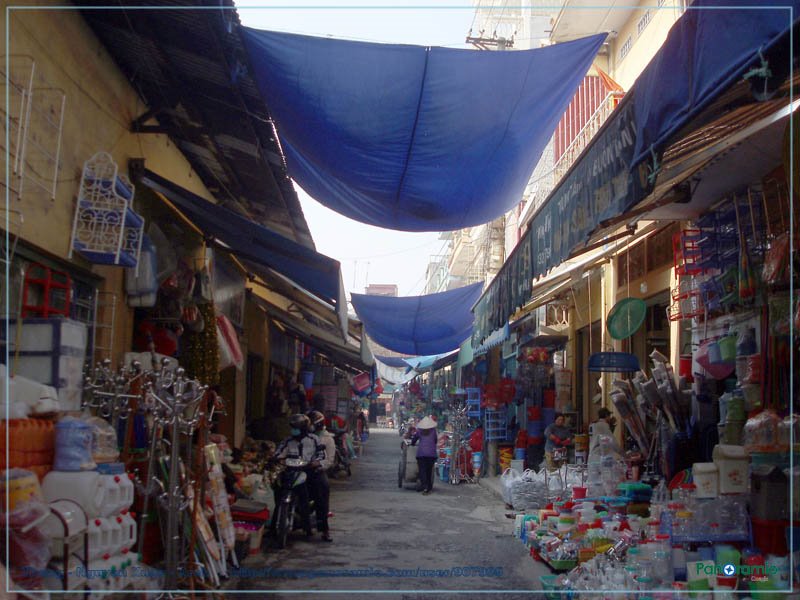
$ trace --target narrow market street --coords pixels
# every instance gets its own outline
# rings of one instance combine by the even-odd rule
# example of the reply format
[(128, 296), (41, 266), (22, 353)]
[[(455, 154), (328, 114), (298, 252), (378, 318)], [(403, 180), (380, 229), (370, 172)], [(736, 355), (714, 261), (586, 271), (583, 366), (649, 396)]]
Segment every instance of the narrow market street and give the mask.
[[(300, 531), (296, 531), (287, 549), (270, 549), (263, 554), (246, 559), (242, 566), (242, 576), (229, 581), (226, 590), (390, 590), (406, 592), (401, 597), (410, 597), (427, 590), (484, 590), (504, 593), (502, 598), (532, 598), (531, 594), (505, 594), (511, 590), (535, 590), (540, 588), (539, 576), (548, 572), (546, 567), (533, 561), (522, 544), (510, 534), (514, 522), (507, 518), (501, 500), (487, 487), (469, 484), (454, 486), (437, 480), (432, 494), (425, 496), (416, 492), (410, 484), (402, 490), (397, 487), (397, 464), (399, 453), (399, 437), (396, 430), (373, 428), (363, 456), (354, 463), (352, 476), (331, 481), (332, 534), (334, 542), (327, 545), (316, 536), (307, 542)], [(467, 567), (479, 567), (477, 576), (454, 575)], [(442, 571), (436, 576), (416, 576), (417, 568), (429, 571)], [(370, 575), (352, 576), (354, 570), (373, 571)], [(397, 574), (400, 570), (413, 571), (415, 575)], [(332, 577), (322, 571), (338, 572)]]

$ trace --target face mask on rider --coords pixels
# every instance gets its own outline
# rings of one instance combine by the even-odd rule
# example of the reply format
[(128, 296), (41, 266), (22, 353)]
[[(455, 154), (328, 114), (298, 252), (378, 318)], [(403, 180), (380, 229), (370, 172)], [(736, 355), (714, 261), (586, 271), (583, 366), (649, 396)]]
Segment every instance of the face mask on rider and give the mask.
[(292, 436), (299, 436), (301, 432), (300, 429), (295, 428), (291, 428), (290, 432)]

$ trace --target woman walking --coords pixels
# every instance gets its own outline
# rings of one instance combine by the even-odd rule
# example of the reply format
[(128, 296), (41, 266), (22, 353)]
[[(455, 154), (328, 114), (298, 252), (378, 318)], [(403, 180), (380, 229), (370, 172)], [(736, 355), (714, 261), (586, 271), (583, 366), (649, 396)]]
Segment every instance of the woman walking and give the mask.
[(424, 417), (416, 426), (416, 431), (412, 439), (412, 444), (418, 444), (417, 457), (420, 483), (417, 491), (422, 491), (423, 495), (427, 495), (432, 491), (433, 483), (433, 469), (437, 456), (437, 440), (436, 423), (431, 417)]

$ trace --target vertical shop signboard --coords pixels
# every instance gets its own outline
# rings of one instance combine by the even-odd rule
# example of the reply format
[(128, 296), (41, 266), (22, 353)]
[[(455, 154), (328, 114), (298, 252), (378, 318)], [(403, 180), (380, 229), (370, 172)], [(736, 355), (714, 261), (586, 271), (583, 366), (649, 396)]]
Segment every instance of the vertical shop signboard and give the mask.
[(634, 102), (629, 100), (617, 106), (616, 113), (607, 123), (605, 128), (593, 141), (586, 153), (569, 173), (534, 219), (530, 228), (533, 278), (541, 276), (567, 259), (576, 248), (585, 242), (601, 222), (621, 214), (644, 198), (652, 188), (647, 179), (647, 165), (641, 165), (634, 171), (630, 170), (636, 139), (636, 125), (634, 119)]

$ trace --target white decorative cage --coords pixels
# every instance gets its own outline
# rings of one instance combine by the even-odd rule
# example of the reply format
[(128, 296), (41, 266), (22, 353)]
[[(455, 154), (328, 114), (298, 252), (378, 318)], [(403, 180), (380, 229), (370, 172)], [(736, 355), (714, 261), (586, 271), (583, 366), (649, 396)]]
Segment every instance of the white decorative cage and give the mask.
[(73, 225), (70, 252), (77, 251), (92, 263), (137, 268), (143, 239), (144, 219), (133, 210), (135, 187), (124, 175), (118, 173), (118, 168), (109, 153), (99, 152), (84, 163)]

